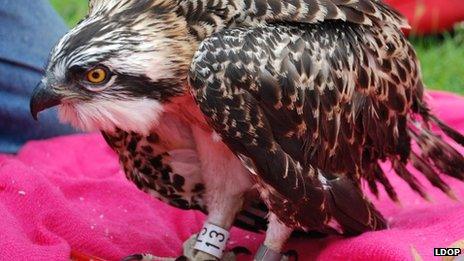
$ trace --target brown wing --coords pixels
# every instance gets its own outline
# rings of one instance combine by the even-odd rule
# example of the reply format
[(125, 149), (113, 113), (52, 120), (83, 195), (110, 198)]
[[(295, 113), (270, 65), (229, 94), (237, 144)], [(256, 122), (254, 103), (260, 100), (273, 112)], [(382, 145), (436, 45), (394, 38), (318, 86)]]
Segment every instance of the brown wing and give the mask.
[[(190, 77), (194, 96), (211, 125), (223, 138), (226, 144), (236, 153), (255, 176), (263, 197), (272, 211), (288, 224), (321, 229), (333, 216), (347, 231), (356, 232), (383, 227), (384, 223), (377, 211), (363, 198), (358, 187), (362, 177), (366, 179), (373, 191), (377, 191), (377, 182), (382, 184), (392, 199), (397, 200), (396, 193), (379, 165), (379, 161), (390, 161), (395, 172), (423, 197), (427, 197), (425, 190), (405, 166), (408, 160), (427, 177), (431, 183), (450, 195), (452, 190), (438, 177), (440, 172), (460, 179), (464, 179), (464, 161), (463, 156), (427, 128), (426, 121), (434, 122), (456, 141), (462, 141), (462, 135), (451, 129), (429, 113), (422, 99), (423, 89), (417, 59), (412, 48), (396, 25), (371, 26), (335, 21), (327, 21), (318, 24), (264, 25), (254, 28), (229, 29), (213, 35), (202, 43), (193, 61)], [(411, 153), (411, 138), (422, 148), (421, 153)], [(355, 192), (349, 198), (347, 191)]]
[[(343, 23), (328, 22), (320, 25), (284, 26), (267, 26), (251, 29), (228, 30), (203, 42), (192, 66), (191, 79), (194, 95), (213, 128), (221, 135), (226, 143), (256, 175), (255, 177), (263, 196), (271, 210), (280, 212), (279, 217), (290, 225), (321, 229), (334, 217), (348, 231), (355, 233), (384, 227), (384, 221), (380, 215), (362, 195), (356, 183), (340, 175), (345, 174), (353, 176), (358, 165), (349, 157), (349, 165), (337, 164), (336, 168), (327, 168), (327, 162), (331, 157), (344, 155), (338, 151), (349, 145), (349, 136), (361, 143), (366, 139), (365, 135), (355, 133), (357, 117), (371, 97), (380, 96), (376, 92), (368, 61), (362, 58), (368, 51), (360, 46), (362, 33), (355, 30), (367, 30), (360, 27), (352, 27)], [(359, 88), (357, 76), (360, 70), (364, 70), (368, 78)], [(406, 99), (402, 106), (408, 106)], [(386, 110), (391, 110), (384, 104)]]

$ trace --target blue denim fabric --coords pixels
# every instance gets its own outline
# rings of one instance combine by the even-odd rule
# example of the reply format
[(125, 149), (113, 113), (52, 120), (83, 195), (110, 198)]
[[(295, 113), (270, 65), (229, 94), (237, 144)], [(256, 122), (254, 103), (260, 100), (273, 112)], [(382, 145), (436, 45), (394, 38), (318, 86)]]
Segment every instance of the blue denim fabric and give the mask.
[(15, 153), (25, 141), (32, 139), (41, 139), (74, 132), (71, 127), (59, 124), (55, 110), (43, 111), (39, 116), (39, 122), (35, 122), (32, 118), (29, 111), (29, 99), (35, 86), (40, 81), (51, 49), (61, 36), (66, 33), (67, 28), (63, 21), (53, 9), (47, 0), (0, 0), (0, 152)]

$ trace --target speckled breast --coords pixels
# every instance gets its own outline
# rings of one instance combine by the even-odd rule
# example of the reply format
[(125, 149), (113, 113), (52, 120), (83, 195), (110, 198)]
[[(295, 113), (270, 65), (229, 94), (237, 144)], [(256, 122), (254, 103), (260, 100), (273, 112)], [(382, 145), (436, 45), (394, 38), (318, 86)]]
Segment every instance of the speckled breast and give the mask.
[[(146, 137), (135, 133), (129, 133), (119, 130), (113, 134), (103, 133), (104, 138), (111, 147), (119, 156), (120, 162), (124, 170), (126, 177), (133, 182), (138, 188), (171, 205), (177, 208), (199, 210), (207, 214), (207, 208), (203, 198), (205, 187), (201, 174), (201, 166), (195, 150), (189, 149), (180, 149), (168, 150), (163, 147), (163, 143), (155, 132)], [(242, 210), (237, 216), (235, 220), (234, 225), (247, 230), (256, 232), (265, 231), (267, 228), (267, 218), (268, 210), (266, 206), (255, 191), (250, 191), (245, 204)]]
[(130, 180), (140, 189), (169, 204), (182, 209), (191, 209), (206, 210), (202, 200), (202, 196), (205, 187), (201, 179), (200, 164), (194, 151), (189, 149), (178, 149), (170, 151), (166, 150), (160, 143), (158, 135), (154, 133), (146, 137), (135, 133), (129, 133), (119, 130), (114, 134), (103, 133), (103, 135), (110, 146), (118, 153), (120, 161), (125, 173), (126, 177)]

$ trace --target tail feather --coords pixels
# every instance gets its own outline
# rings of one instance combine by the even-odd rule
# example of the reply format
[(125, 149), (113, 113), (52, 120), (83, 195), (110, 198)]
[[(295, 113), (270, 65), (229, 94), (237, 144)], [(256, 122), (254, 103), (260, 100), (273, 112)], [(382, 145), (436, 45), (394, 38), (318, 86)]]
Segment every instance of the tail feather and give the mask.
[(398, 195), (397, 194), (395, 190), (389, 180), (386, 176), (384, 172), (381, 168), (378, 163), (373, 166), (373, 172), (375, 176), (375, 179), (383, 185), (384, 189), (388, 195), (391, 200), (395, 202), (399, 203)]
[(345, 235), (356, 235), (366, 231), (379, 230), (387, 228), (387, 223), (383, 216), (367, 198), (365, 198), (360, 188), (353, 183), (353, 181), (346, 177), (341, 177), (327, 181), (325, 188), (327, 192), (327, 199), (331, 214), (341, 226)]
[(456, 197), (454, 193), (448, 184), (447, 184), (443, 181), (435, 170), (427, 163), (425, 159), (418, 155), (414, 152), (412, 152), (411, 155), (411, 160), (413, 165), (415, 169), (419, 170), (427, 179), (432, 185), (438, 188), (446, 194), (451, 198), (456, 199)]
[[(432, 185), (438, 188), (445, 193), (451, 198), (456, 199), (455, 194), (446, 182), (440, 178), (440, 174), (444, 174), (455, 178), (464, 181), (464, 156), (439, 135), (431, 130), (430, 125), (432, 124), (438, 127), (445, 135), (453, 140), (456, 144), (464, 147), (464, 136), (456, 130), (446, 124), (434, 115), (433, 115), (425, 104), (418, 102), (417, 105), (416, 115), (422, 117), (421, 121), (413, 117), (408, 120), (408, 132), (413, 141), (418, 145), (420, 152), (416, 152), (412, 151), (409, 158), (413, 166), (423, 174)], [(401, 162), (392, 161), (394, 168), (398, 175), (404, 179), (410, 186), (422, 196), (426, 198), (426, 195), (417, 179), (411, 174)]]
[(430, 162), (439, 172), (460, 180), (464, 180), (464, 157), (454, 148), (446, 142), (439, 136), (428, 129), (416, 124), (417, 131), (410, 127), (410, 134), (419, 146), (422, 152), (422, 155), (426, 162)]
[(393, 168), (398, 176), (408, 183), (412, 190), (416, 191), (420, 196), (428, 200), (430, 200), (430, 196), (426, 193), (424, 188), (418, 179), (411, 173), (409, 171), (406, 167), (405, 164), (396, 159), (392, 159), (392, 164)]
[(377, 198), (379, 197), (379, 192), (377, 184), (374, 176), (368, 175), (366, 178), (366, 179), (369, 189), (373, 195)]
[(449, 137), (459, 144), (464, 147), (464, 135), (461, 134), (443, 122), (435, 116), (434, 115), (430, 115), (430, 120), (434, 123)]

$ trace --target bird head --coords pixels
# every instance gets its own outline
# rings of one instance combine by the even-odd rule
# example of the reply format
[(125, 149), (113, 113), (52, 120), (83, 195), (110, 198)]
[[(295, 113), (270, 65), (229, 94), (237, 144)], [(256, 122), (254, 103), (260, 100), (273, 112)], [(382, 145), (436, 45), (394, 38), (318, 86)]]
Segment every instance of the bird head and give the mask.
[(185, 20), (181, 19), (176, 15), (175, 6), (168, 0), (91, 0), (88, 16), (60, 40), (51, 53), (45, 76), (36, 88), (30, 102), (31, 113), (35, 119), (40, 111), (54, 106), (58, 106), (60, 120), (69, 123), (75, 127), (86, 131), (99, 130), (112, 132), (115, 128), (147, 134), (156, 123), (165, 106), (175, 97), (184, 95), (186, 91), (185, 83), (188, 69), (194, 50), (187, 32)]

